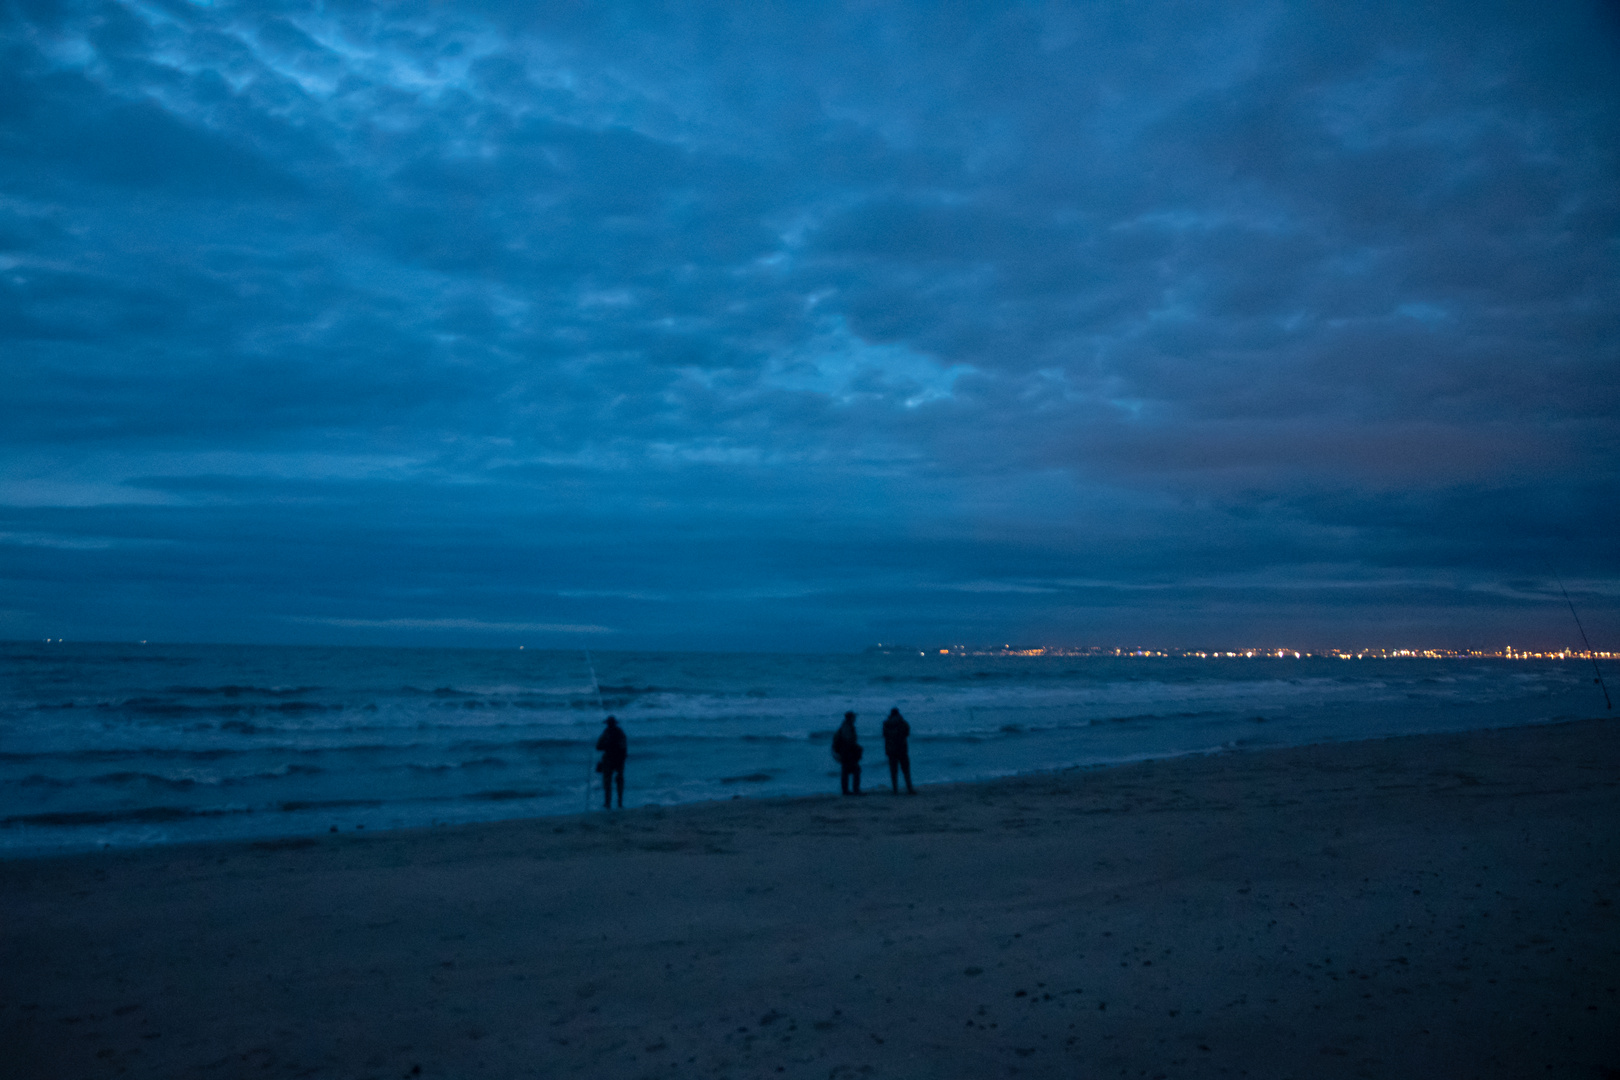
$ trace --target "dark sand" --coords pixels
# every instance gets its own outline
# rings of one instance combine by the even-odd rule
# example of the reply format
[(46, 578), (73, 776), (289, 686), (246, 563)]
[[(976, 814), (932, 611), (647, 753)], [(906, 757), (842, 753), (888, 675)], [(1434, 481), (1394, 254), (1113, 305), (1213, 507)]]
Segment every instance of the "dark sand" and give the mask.
[(0, 1072), (9, 1077), (1112, 1077), (1607, 1077), (1620, 1067), (1620, 725), (1599, 722), (1266, 751), (927, 789), (914, 798), (760, 800), (311, 841), (171, 848), (0, 863)]

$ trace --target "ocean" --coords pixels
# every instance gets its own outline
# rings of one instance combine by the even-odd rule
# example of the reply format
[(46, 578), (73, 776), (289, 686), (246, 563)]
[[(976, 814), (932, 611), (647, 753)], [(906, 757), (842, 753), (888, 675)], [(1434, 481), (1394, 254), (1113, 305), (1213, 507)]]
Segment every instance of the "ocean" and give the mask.
[(1603, 714), (1586, 660), (942, 656), (913, 654), (803, 655), (32, 643), (0, 644), (0, 857), (229, 838), (268, 838), (601, 811), (592, 751), (605, 710), (618, 716), (629, 736), (626, 806), (837, 791), (830, 737), (845, 710), (858, 712), (867, 791), (887, 794), (888, 779), (878, 727), (890, 708), (899, 707), (912, 726), (911, 760), (918, 784), (1240, 749), (1550, 722)]

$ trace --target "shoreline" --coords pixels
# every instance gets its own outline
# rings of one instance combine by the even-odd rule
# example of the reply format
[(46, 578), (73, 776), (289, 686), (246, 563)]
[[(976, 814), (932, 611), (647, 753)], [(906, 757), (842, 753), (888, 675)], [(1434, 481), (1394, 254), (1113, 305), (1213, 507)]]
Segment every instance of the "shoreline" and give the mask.
[[(505, 824), (589, 820), (606, 812), (594, 802), (601, 792), (598, 779), (586, 799), (591, 808), (563, 813), (439, 822), (367, 829), (364, 824), (344, 829), (278, 831), (273, 829), (230, 836), (124, 842), (88, 841), (78, 844), (0, 849), (0, 866), (7, 862), (96, 856), (107, 854), (198, 847), (253, 847), (291, 844), (304, 847), (304, 840), (327, 840), (331, 835), (367, 837), (492, 827)], [(1465, 729), (1375, 734), (1356, 738), (1337, 738), (1311, 742), (1240, 746), (1226, 745), (1189, 749), (1167, 754), (1155, 751), (1106, 761), (1061, 765), (1049, 768), (966, 779), (939, 780), (917, 785), (932, 790), (1002, 784), (1022, 779), (1125, 768), (1151, 763), (1246, 754), (1260, 754), (1317, 746), (1331, 746), (1565, 725), (1603, 721), (1601, 715), (1588, 718), (1557, 717), (1504, 725)], [(755, 792), (681, 802), (640, 803), (613, 814), (653, 810), (680, 811), (691, 808), (745, 801), (758, 805), (813, 800), (837, 794), (835, 790), (784, 794)], [(887, 771), (880, 756), (864, 763), (865, 778), (886, 780)], [(887, 794), (889, 788), (869, 788), (865, 794)], [(836, 783), (836, 770), (828, 774), (831, 783)], [(634, 783), (626, 786), (633, 793)]]
[(1183, 756), (923, 787), (908, 795), (761, 797), (406, 830), (83, 851), (0, 860), (0, 1026), (17, 1076), (412, 1075), (838, 1076), (1311, 1075), (1601, 1076), (1620, 1065), (1620, 739), (1612, 722), (1590, 720)]

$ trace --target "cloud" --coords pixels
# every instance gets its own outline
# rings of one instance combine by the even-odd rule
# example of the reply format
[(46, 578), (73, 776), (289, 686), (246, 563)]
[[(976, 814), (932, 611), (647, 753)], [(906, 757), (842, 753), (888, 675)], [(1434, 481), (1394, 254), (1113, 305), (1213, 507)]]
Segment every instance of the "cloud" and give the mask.
[(29, 547), (51, 548), (69, 551), (103, 551), (118, 547), (138, 546), (162, 542), (125, 538), (86, 536), (67, 536), (39, 533), (0, 532), (0, 546), (11, 545)]
[(520, 622), (492, 622), (474, 619), (350, 619), (323, 617), (305, 617), (293, 621), (344, 628), (459, 632), (464, 631), (506, 633), (526, 632), (574, 634), (606, 634), (614, 632), (612, 628), (588, 624), (563, 624)]
[[(0, 576), (32, 598), (26, 610), (136, 625), (153, 610), (194, 634), (444, 633), (524, 624), (537, 603), (563, 626), (612, 625), (625, 641), (853, 645), (914, 619), (908, 637), (1081, 633), (1084, 627), (1274, 625), (1271, 618), (1371, 626), (1406, 602), (1435, 633), (1471, 634), (1490, 596), (1504, 625), (1524, 615), (1515, 581), (1539, 560), (1609, 582), (1620, 385), (1620, 28), (1603, 5), (1566, 0), (1529, 15), (1492, 5), (1237, 8), (1162, 0), (1136, 5), (806, 5), (741, 12), (705, 3), (601, 10), (488, 4), (130, 4), (15, 5), (0, 19), (0, 429), (0, 527), (52, 544), (8, 544)], [(1455, 576), (1434, 587), (1343, 589), (1318, 580), (1322, 565)], [(1118, 586), (1038, 592), (1081, 577)], [(1213, 589), (1250, 574), (1275, 584)]]

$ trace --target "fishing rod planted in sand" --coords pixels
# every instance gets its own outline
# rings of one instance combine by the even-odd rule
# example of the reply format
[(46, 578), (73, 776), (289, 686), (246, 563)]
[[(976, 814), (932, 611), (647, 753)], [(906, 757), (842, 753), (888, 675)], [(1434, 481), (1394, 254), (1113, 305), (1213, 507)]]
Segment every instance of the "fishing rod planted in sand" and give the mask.
[(1554, 571), (1553, 576), (1558, 584), (1575, 621), (1583, 643), (1584, 648), (1593, 666), (1596, 677), (1594, 681), (1598, 683), (1603, 692), (1606, 708), (1612, 711), (1612, 702), (1598, 664), (1573, 603), (1558, 574)]

